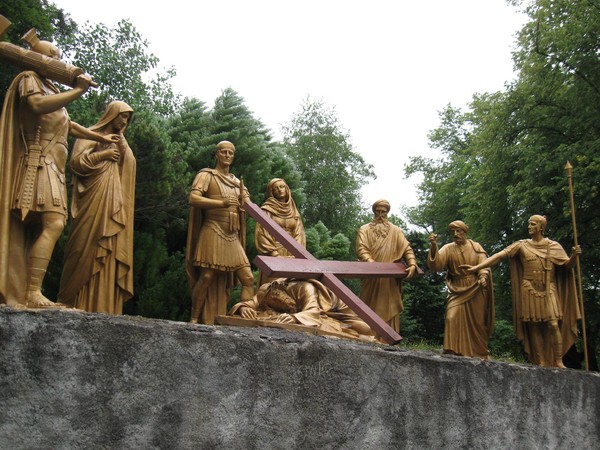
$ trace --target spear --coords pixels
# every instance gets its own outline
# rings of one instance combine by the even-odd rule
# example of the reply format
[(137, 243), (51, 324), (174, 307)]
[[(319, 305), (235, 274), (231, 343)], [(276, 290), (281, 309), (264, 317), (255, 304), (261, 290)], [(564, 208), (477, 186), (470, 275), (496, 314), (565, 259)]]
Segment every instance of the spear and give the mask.
[[(578, 284), (578, 294), (580, 305), (583, 340), (585, 365), (585, 369), (589, 371), (588, 356), (586, 331), (583, 299), (582, 282), (580, 262), (579, 253), (576, 256), (576, 265)], [(578, 239), (576, 223), (575, 208), (573, 188), (572, 177), (572, 166), (568, 160), (565, 167), (568, 177), (570, 197), (574, 239), (574, 245), (578, 246)]]

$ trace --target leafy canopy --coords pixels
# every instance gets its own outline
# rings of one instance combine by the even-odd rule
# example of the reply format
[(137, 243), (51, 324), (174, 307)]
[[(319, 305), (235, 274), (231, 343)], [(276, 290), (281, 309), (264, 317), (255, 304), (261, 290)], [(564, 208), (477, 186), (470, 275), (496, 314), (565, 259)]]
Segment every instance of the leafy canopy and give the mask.
[(373, 166), (365, 162), (362, 156), (353, 149), (349, 134), (341, 126), (334, 109), (330, 109), (321, 101), (313, 101), (307, 99), (302, 103), (300, 112), (296, 113), (288, 124), (283, 127), (284, 138), (283, 143), (286, 152), (294, 163), (302, 178), (306, 182), (304, 190), (307, 199), (302, 209), (303, 219), (311, 225), (321, 221), (334, 233), (350, 234), (358, 225), (356, 219), (362, 211), (362, 200), (360, 191), (370, 178), (375, 178)]

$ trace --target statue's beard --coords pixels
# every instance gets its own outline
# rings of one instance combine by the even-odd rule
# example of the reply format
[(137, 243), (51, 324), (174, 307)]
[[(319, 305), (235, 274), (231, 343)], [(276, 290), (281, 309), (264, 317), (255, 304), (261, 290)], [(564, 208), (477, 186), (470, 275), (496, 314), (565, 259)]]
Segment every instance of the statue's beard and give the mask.
[(386, 238), (389, 233), (390, 225), (387, 219), (381, 218), (375, 218), (370, 225), (371, 225), (371, 229), (375, 236), (379, 238)]

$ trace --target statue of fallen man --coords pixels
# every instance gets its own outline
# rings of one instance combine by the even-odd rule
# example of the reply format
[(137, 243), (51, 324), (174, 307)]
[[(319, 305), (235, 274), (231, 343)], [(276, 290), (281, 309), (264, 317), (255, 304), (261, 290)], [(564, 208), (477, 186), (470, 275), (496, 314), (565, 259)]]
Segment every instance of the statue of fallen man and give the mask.
[(260, 287), (252, 300), (243, 301), (234, 305), (228, 313), (232, 316), (240, 316), (245, 319), (272, 322), (284, 324), (294, 324), (309, 327), (315, 327), (322, 331), (362, 340), (374, 340), (372, 329), (329, 289), (317, 280), (311, 279), (305, 280), (280, 278), (264, 284)]

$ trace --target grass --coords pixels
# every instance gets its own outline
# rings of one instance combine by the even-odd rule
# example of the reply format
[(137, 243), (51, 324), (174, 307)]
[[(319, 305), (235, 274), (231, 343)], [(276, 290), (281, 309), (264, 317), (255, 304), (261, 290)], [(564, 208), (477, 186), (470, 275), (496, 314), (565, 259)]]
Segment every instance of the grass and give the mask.
[[(436, 345), (424, 340), (414, 341), (409, 341), (405, 339), (397, 346), (413, 351), (425, 351), (439, 354), (443, 354), (443, 347), (440, 345)], [(497, 354), (491, 351), (490, 357), (492, 361), (497, 361), (511, 363), (528, 364), (523, 358), (519, 358), (509, 353), (501, 353)]]

